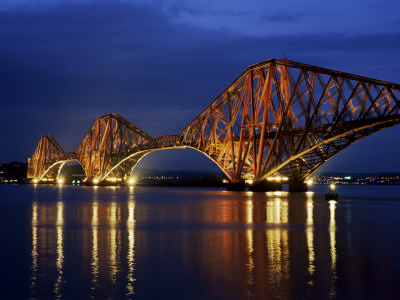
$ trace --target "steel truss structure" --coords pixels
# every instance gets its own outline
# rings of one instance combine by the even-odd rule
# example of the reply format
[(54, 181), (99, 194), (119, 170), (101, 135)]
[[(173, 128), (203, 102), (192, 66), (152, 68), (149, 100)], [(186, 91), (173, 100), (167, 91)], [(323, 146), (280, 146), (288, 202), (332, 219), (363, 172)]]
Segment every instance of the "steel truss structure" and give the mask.
[(400, 123), (400, 85), (286, 60), (270, 60), (250, 66), (231, 84), (178, 135), (162, 136), (154, 139), (117, 114), (110, 114), (98, 118), (73, 154), (67, 155), (53, 138), (48, 135), (43, 136), (29, 163), (32, 177), (40, 180), (44, 175), (55, 176), (47, 170), (73, 158), (81, 163), (89, 180), (103, 181), (111, 175), (126, 179), (141, 158), (150, 152), (167, 148), (178, 148), (191, 147), (205, 154), (218, 165), (232, 182), (240, 182), (247, 179), (259, 182), (276, 175), (287, 176), (293, 181), (302, 182), (328, 159), (355, 142), (373, 133)]

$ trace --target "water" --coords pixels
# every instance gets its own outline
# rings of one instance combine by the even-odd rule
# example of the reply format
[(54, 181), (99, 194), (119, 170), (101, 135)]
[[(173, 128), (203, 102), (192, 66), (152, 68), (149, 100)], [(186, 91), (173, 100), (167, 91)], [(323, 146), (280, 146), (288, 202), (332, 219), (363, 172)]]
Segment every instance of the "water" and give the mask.
[(337, 186), (341, 198), (339, 202), (327, 202), (322, 198), (327, 186), (314, 187), (315, 193), (289, 194), (284, 192), (274, 193), (229, 192), (217, 189), (183, 189), (147, 187), (125, 188), (101, 188), (62, 186), (13, 186), (1, 185), (0, 190), (0, 297), (24, 299), (86, 299), (90, 298), (103, 299), (378, 299), (400, 299), (400, 186)]

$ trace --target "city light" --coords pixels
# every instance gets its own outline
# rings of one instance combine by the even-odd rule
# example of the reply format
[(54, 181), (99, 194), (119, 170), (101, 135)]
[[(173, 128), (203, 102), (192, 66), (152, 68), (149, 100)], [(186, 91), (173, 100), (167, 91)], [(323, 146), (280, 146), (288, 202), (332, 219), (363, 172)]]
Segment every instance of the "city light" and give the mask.
[(94, 180), (93, 178), (93, 183), (96, 184), (98, 184), (99, 181), (96, 177)]
[(134, 178), (130, 178), (128, 181), (128, 184), (132, 186), (133, 185), (135, 184), (135, 179)]
[(122, 181), (122, 179), (121, 178), (113, 177), (109, 177), (105, 179), (107, 180), (105, 181), (115, 182), (113, 183), (118, 182)]
[(276, 176), (274, 177), (267, 177), (267, 181), (278, 181), (276, 182), (284, 181), (288, 181), (289, 178), (284, 176)]
[(61, 184), (63, 184), (64, 181), (61, 177), (59, 180), (58, 178), (58, 183)]
[(38, 183), (38, 180), (37, 179), (33, 179), (33, 183)]
[(311, 180), (307, 180), (306, 183), (307, 185), (311, 186), (313, 183), (313, 181)]
[(244, 182), (250, 185), (254, 184), (253, 183), (253, 180), (249, 179)]
[(335, 190), (335, 184), (330, 184), (330, 188), (331, 190)]

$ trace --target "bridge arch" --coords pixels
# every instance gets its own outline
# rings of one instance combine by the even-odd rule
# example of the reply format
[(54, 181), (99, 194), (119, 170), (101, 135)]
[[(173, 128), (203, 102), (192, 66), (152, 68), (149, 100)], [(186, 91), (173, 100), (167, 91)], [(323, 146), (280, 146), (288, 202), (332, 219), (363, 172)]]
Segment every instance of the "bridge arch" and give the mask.
[(54, 162), (53, 164), (48, 167), (40, 177), (36, 178), (35, 177), (35, 181), (39, 183), (40, 182), (47, 176), (55, 182), (58, 182), (60, 178), (60, 175), (64, 166), (68, 163), (71, 162), (75, 162), (80, 163), (78, 164), (82, 166), (82, 168), (85, 173), (85, 177), (87, 178), (87, 176), (86, 172), (81, 163), (78, 159), (69, 159), (65, 160), (62, 160)]
[(83, 167), (82, 163), (77, 159), (69, 159), (71, 160), (67, 160), (63, 161), (63, 162), (60, 167), (58, 171), (57, 177), (57, 181), (59, 180), (62, 173), (62, 170), (65, 165), (71, 162), (79, 163), (77, 164), (80, 165), (82, 170), (84, 171), (85, 177), (86, 179), (87, 177), (87, 173), (85, 169)]
[(216, 161), (206, 153), (196, 148), (189, 146), (176, 146), (174, 147), (160, 148), (149, 150), (140, 151), (132, 154), (124, 158), (115, 165), (102, 177), (97, 179), (98, 183), (103, 181), (118, 168), (123, 164), (131, 162), (130, 169), (128, 173), (127, 171), (126, 177), (122, 180), (128, 180), (134, 170), (141, 160), (149, 154), (158, 151), (177, 149), (188, 149), (186, 148), (192, 149), (200, 153), (205, 156), (217, 166), (231, 181), (230, 174), (225, 171), (217, 161)]

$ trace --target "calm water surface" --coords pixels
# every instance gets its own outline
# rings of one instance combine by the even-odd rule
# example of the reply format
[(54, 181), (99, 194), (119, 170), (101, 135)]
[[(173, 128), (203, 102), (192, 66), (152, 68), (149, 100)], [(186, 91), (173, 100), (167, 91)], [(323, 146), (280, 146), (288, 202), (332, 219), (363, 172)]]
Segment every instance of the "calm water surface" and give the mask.
[(323, 198), (326, 186), (314, 187), (314, 193), (289, 194), (285, 192), (268, 193), (230, 192), (214, 189), (182, 189), (149, 187), (123, 188), (102, 188), (61, 186), (14, 186), (0, 185), (0, 297), (24, 299), (89, 299), (273, 299), (400, 299), (400, 186), (337, 186), (341, 197), (340, 202), (326, 202)]

